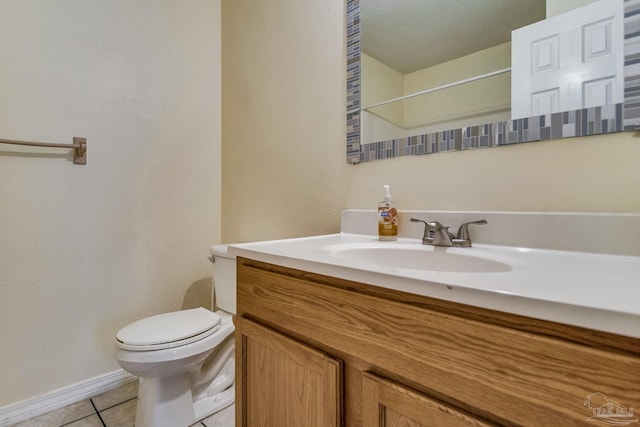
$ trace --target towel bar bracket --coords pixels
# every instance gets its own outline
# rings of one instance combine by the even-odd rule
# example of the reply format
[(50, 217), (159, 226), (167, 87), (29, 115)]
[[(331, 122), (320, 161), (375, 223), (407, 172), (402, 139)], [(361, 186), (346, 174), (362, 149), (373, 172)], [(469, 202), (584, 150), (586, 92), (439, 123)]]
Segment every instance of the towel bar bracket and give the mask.
[(73, 137), (74, 153), (73, 163), (75, 164), (86, 165), (87, 161), (87, 143), (86, 138), (82, 137)]

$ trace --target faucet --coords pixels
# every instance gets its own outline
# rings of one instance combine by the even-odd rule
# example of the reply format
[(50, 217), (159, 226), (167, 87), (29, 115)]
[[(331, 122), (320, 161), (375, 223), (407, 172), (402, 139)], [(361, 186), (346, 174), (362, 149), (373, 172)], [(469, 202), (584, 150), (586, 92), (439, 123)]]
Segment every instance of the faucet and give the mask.
[(469, 225), (480, 225), (487, 224), (486, 220), (480, 220), (467, 222), (460, 225), (455, 235), (449, 231), (449, 227), (444, 225), (437, 221), (428, 221), (412, 218), (411, 217), (410, 222), (421, 222), (425, 224), (425, 228), (422, 243), (428, 245), (454, 247), (471, 247), (472, 243), (470, 239), (468, 228)]

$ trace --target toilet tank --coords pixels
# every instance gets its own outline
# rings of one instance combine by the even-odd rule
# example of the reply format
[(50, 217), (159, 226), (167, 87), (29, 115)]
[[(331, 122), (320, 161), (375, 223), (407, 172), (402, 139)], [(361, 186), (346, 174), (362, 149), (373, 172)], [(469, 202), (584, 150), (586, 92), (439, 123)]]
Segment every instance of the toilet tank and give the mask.
[(214, 259), (213, 266), (213, 287), (215, 298), (215, 304), (217, 308), (228, 312), (234, 314), (236, 313), (236, 257), (228, 253), (228, 245), (215, 245), (210, 248), (210, 253)]

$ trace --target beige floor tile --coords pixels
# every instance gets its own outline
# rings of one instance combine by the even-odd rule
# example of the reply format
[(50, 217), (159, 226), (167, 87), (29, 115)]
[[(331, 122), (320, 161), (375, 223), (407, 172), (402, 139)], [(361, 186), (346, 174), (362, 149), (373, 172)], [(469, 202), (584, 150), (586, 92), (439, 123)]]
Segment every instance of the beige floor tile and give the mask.
[(99, 412), (103, 410), (119, 404), (137, 397), (138, 385), (138, 381), (136, 380), (125, 385), (91, 398), (96, 408)]
[(103, 424), (97, 414), (92, 416), (84, 418), (69, 424), (65, 424), (64, 427), (103, 427)]
[(201, 422), (207, 427), (235, 427), (235, 404), (233, 404), (216, 413)]
[(33, 418), (13, 425), (10, 427), (59, 427), (96, 413), (93, 406), (89, 400), (84, 400)]
[(100, 411), (100, 415), (106, 427), (134, 427), (137, 403), (137, 399), (133, 399), (112, 407), (103, 411)]

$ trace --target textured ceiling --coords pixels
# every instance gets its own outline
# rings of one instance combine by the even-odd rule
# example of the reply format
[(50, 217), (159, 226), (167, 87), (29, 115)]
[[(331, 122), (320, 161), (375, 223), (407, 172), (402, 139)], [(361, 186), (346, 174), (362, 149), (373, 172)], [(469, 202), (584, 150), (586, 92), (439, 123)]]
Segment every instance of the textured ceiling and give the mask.
[(545, 19), (545, 0), (360, 0), (361, 18), (362, 51), (368, 55), (403, 73), (411, 72), (466, 55), (476, 51), (510, 41), (511, 30)]

